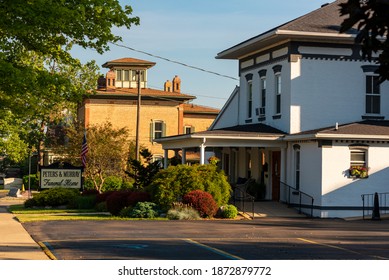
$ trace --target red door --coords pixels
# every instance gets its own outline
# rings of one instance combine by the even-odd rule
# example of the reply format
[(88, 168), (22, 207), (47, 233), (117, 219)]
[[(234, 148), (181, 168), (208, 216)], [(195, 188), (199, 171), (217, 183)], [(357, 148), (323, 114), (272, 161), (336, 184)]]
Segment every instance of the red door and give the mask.
[(275, 151), (273, 152), (272, 153), (272, 200), (277, 201), (281, 200), (280, 199), (280, 176), (281, 156), (281, 152), (279, 151)]

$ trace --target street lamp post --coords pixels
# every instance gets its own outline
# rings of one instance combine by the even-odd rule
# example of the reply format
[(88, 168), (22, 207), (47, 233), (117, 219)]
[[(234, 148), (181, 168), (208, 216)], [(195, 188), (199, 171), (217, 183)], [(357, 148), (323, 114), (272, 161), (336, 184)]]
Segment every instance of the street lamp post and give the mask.
[(140, 158), (139, 154), (140, 154), (139, 140), (140, 120), (140, 116), (141, 98), (141, 70), (137, 70), (137, 76), (138, 94), (137, 109), (136, 128), (136, 152), (135, 150), (136, 155), (136, 159), (138, 162)]

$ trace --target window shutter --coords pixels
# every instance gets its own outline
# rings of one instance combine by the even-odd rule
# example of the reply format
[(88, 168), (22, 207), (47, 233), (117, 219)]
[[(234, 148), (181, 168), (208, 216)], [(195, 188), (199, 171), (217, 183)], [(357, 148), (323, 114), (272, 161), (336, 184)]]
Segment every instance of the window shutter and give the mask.
[(166, 135), (166, 124), (164, 121), (162, 124), (162, 137), (165, 137)]
[(154, 124), (152, 121), (150, 124), (150, 142), (153, 142), (154, 136)]
[(194, 133), (195, 131), (195, 127), (193, 126), (191, 126), (191, 133)]

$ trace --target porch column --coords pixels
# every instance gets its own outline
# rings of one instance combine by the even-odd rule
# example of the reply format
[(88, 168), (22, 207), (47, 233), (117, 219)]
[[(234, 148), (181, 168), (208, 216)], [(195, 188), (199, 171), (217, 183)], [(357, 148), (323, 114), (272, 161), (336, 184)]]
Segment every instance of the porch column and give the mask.
[(186, 164), (186, 150), (184, 147), (182, 150), (182, 163), (183, 165)]
[(169, 151), (168, 149), (164, 149), (164, 168), (165, 170), (168, 166), (168, 155)]
[(204, 165), (205, 161), (205, 151), (206, 145), (205, 147), (206, 138), (203, 138), (203, 142), (200, 146), (200, 164), (203, 165)]
[(285, 148), (281, 148), (281, 162), (280, 177), (280, 181), (282, 182), (286, 182), (286, 165), (287, 167), (286, 159), (287, 149)]

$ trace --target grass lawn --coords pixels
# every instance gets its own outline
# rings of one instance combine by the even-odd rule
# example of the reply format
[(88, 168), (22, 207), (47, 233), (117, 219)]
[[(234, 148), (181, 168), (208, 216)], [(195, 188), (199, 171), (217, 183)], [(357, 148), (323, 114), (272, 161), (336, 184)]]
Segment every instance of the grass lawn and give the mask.
[[(26, 208), (22, 205), (13, 205), (8, 208), (16, 217), (21, 223), (41, 221), (68, 220), (143, 220), (140, 218), (124, 218), (116, 216), (112, 216), (110, 213), (104, 212), (97, 212), (93, 209), (86, 210), (72, 209), (50, 209)], [(167, 220), (167, 218), (156, 218), (152, 220)]]

